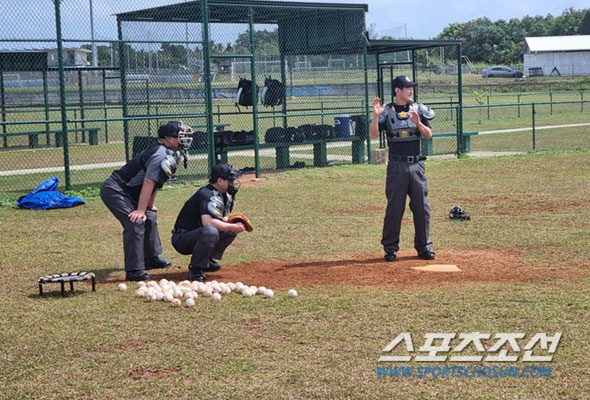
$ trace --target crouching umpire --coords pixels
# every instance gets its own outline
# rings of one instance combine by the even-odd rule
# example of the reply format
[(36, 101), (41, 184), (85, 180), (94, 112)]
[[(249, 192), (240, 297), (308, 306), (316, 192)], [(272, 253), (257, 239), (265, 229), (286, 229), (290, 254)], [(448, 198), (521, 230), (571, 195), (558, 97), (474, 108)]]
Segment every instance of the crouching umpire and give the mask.
[(192, 255), (189, 266), (188, 279), (192, 281), (202, 281), (206, 280), (205, 272), (220, 270), (220, 263), (214, 259), (221, 259), (226, 248), (231, 244), (238, 234), (245, 230), (245, 225), (240, 222), (229, 224), (227, 216), (233, 209), (234, 198), (240, 186), (241, 172), (230, 164), (217, 164), (212, 169), (209, 184), (201, 188), (185, 203), (178, 216), (172, 234), (172, 245), (180, 253), (184, 255)]

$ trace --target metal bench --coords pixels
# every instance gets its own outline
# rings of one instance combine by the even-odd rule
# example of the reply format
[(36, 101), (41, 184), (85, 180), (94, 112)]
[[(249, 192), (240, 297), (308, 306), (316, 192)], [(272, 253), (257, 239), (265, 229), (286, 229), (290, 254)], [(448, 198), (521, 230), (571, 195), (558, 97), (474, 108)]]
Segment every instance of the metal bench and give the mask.
[[(352, 150), (352, 162), (356, 164), (364, 163), (364, 138), (357, 136), (351, 136), (349, 137), (341, 137), (337, 138), (308, 140), (296, 142), (285, 142), (267, 143), (263, 142), (258, 145), (259, 149), (264, 149), (275, 148), (276, 169), (285, 169), (290, 167), (290, 147), (294, 146), (313, 145), (314, 167), (323, 167), (328, 166), (327, 147), (327, 143), (346, 142), (351, 142)], [(227, 163), (228, 159), (227, 152), (235, 151), (254, 150), (255, 145), (251, 145), (235, 146), (229, 146), (221, 148), (216, 148), (216, 163)], [(189, 152), (192, 154), (207, 153), (205, 148)]]
[[(434, 155), (434, 143), (435, 139), (439, 138), (448, 137), (456, 137), (458, 132), (440, 132), (438, 133), (433, 133), (432, 139), (427, 140), (422, 138), (421, 141), (421, 151), (423, 155)], [(471, 136), (479, 135), (477, 131), (464, 131), (462, 137), (462, 148), (465, 153), (469, 153), (471, 150)]]
[[(9, 132), (0, 134), (1, 137), (7, 137), (28, 136), (29, 148), (33, 149), (39, 147), (39, 134), (55, 134), (55, 139), (56, 147), (63, 147), (63, 140), (62, 138), (63, 130), (49, 130), (47, 131), (38, 131), (16, 132)], [(88, 141), (89, 145), (98, 145), (98, 133), (101, 128), (95, 127), (89, 127), (85, 128), (76, 128), (68, 129), (67, 132), (70, 133), (83, 132), (81, 133), (89, 132)]]

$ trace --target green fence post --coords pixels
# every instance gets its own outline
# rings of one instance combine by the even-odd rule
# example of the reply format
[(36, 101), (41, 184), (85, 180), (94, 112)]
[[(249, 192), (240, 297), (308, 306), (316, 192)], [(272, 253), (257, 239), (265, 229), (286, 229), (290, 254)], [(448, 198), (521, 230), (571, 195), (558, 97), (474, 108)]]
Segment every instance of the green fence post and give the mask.
[[(50, 121), (49, 120), (48, 87), (47, 78), (47, 70), (43, 70), (43, 78), (44, 100), (44, 107), (45, 117), (46, 121)], [(46, 144), (48, 148), (50, 144), (50, 136), (49, 129), (50, 131), (50, 126), (49, 122), (45, 122), (46, 136)]]
[[(83, 128), (85, 127), (84, 118), (85, 113), (84, 112), (83, 88), (82, 75), (82, 70), (78, 70), (79, 102), (80, 111), (81, 127)], [(85, 131), (81, 131), (82, 142), (85, 142)]]
[(108, 116), (107, 102), (106, 87), (106, 71), (104, 68), (102, 71), (103, 97), (103, 107), (104, 111), (103, 114), (105, 119), (104, 123), (105, 137), (105, 143), (109, 143), (108, 136), (108, 124), (107, 120)]
[(71, 182), (69, 158), (69, 147), (67, 122), (66, 99), (66, 89), (64, 65), (63, 52), (63, 44), (61, 28), (61, 19), (60, 6), (61, 0), (54, 0), (56, 25), (56, 34), (57, 50), (60, 90), (61, 121), (62, 127), (61, 140), (63, 144), (64, 166), (66, 185), (67, 190), (71, 190)]
[(521, 115), (520, 104), (520, 94), (517, 95), (518, 103), (518, 117), (519, 119)]
[(490, 102), (490, 96), (488, 93), (487, 98), (487, 119), (490, 120), (490, 106), (489, 108)]
[(531, 106), (532, 112), (533, 131), (533, 151), (537, 150), (537, 141), (535, 129), (535, 113), (536, 115), (535, 107), (535, 103), (532, 103), (532, 108)]
[(215, 152), (213, 111), (211, 77), (211, 65), (209, 39), (209, 13), (208, 0), (201, 0), (202, 12), (202, 38), (203, 44), (204, 79), (205, 87), (207, 122), (207, 130), (209, 139), (208, 156), (209, 172), (216, 163), (215, 156)]
[(581, 91), (581, 112), (585, 111), (584, 110), (584, 93), (585, 92)]
[(118, 43), (120, 74), (121, 98), (123, 125), (125, 156), (126, 161), (130, 161), (129, 146), (129, 126), (127, 118), (128, 116), (127, 87), (127, 80), (126, 76), (127, 66), (127, 57), (124, 45), (122, 31), (121, 20), (117, 18)]
[(253, 89), (252, 92), (253, 125), (254, 135), (255, 168), (255, 174), (256, 178), (260, 178), (260, 163), (259, 146), (258, 123), (258, 103), (257, 98), (258, 94), (256, 88), (256, 65), (254, 29), (254, 8), (249, 6), (249, 35), (251, 60), (251, 76)]
[[(3, 72), (4, 71), (0, 70), (0, 98), (1, 104), (2, 118), (2, 122), (6, 122), (6, 115), (5, 96), (4, 79)], [(7, 136), (5, 135), (7, 131), (6, 125), (4, 123), (2, 126), (3, 135), (4, 133), (3, 140), (3, 147), (8, 147), (7, 140)]]
[(148, 119), (147, 118), (148, 128), (148, 135), (151, 136), (151, 118), (149, 118), (151, 114), (150, 113), (150, 98), (149, 83), (149, 79), (146, 79), (146, 100), (147, 104), (146, 107), (146, 111)]
[[(367, 45), (364, 41), (363, 50), (363, 59), (365, 87), (365, 132), (363, 132), (364, 137), (367, 141), (367, 160), (370, 165), (372, 161), (371, 150), (371, 144), (369, 120), (369, 114), (371, 111), (369, 106), (370, 102), (369, 98), (368, 77), (368, 62)], [(353, 145), (353, 161), (354, 159), (355, 150)], [(362, 150), (362, 140), (360, 146)], [(364, 163), (364, 156), (363, 161)]]
[(553, 109), (553, 103), (552, 96), (552, 92), (548, 93), (550, 94), (550, 115), (552, 115)]

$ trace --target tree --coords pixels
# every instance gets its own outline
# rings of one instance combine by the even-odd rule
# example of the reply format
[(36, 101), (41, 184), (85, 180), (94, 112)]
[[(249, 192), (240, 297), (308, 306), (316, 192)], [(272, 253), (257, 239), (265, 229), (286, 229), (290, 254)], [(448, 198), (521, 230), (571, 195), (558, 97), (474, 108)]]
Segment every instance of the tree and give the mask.
[(463, 39), (465, 34), (465, 24), (459, 23), (452, 23), (443, 29), (443, 30), (437, 37), (437, 39), (443, 39), (456, 40)]
[(536, 36), (559, 35), (590, 34), (590, 9), (577, 11), (572, 8), (567, 8), (560, 17), (553, 17), (550, 13), (546, 16), (525, 16), (521, 20), (514, 18), (508, 21), (500, 20), (493, 22), (486, 18), (478, 18), (465, 23), (451, 23), (436, 37), (440, 39), (458, 39), (462, 41), (464, 54), (468, 56), (474, 61), (496, 64), (500, 63), (507, 64), (521, 61), (525, 37)]
[(587, 9), (585, 12), (581, 22), (579, 30), (579, 34), (584, 35), (589, 35), (590, 33), (590, 9)]

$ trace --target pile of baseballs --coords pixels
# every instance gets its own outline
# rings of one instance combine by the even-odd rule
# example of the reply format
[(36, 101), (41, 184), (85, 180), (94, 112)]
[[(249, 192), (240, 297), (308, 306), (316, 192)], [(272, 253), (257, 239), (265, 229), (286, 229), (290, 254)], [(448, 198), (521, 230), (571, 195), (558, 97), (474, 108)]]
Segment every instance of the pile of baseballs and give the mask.
[[(241, 282), (222, 282), (214, 281), (206, 282), (190, 281), (186, 280), (179, 283), (165, 279), (158, 281), (138, 282), (138, 287), (135, 291), (135, 296), (139, 298), (143, 298), (147, 301), (161, 301), (168, 302), (171, 307), (181, 307), (183, 300), (185, 306), (190, 308), (196, 306), (196, 299), (200, 297), (209, 298), (214, 301), (220, 301), (223, 295), (229, 294), (233, 292), (239, 294), (243, 297), (253, 297), (257, 295), (267, 298), (274, 298), (274, 290), (261, 286), (248, 286)], [(296, 297), (298, 292), (292, 289), (286, 294), (290, 297)], [(127, 289), (126, 284), (122, 283), (118, 287), (119, 292)]]

